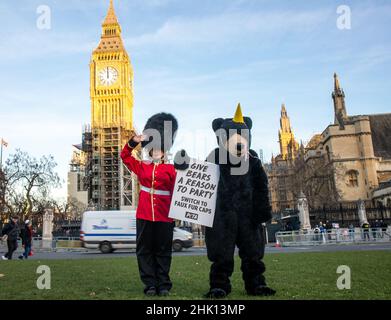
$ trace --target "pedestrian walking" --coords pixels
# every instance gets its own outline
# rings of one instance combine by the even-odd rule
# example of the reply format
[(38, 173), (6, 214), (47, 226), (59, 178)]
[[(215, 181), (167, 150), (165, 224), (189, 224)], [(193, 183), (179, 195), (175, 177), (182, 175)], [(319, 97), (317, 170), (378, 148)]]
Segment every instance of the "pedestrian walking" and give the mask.
[(333, 227), (332, 223), (328, 221), (326, 221), (326, 226), (325, 226), (327, 233), (328, 237), (327, 235), (328, 240), (331, 240), (332, 239), (331, 236), (332, 231)]
[(386, 223), (382, 220), (380, 222), (381, 232), (381, 236), (383, 239), (385, 234), (386, 234), (388, 226), (387, 223)]
[(370, 230), (370, 224), (368, 222), (364, 222), (362, 226), (363, 238), (364, 241), (366, 241), (366, 238), (369, 242), (370, 240), (369, 232)]
[(28, 259), (28, 258), (31, 253), (32, 243), (33, 231), (32, 227), (32, 223), (30, 220), (26, 220), (24, 228), (21, 231), (22, 244), (24, 248), (24, 250), (23, 254), (19, 256), (19, 259), (23, 260), (24, 259)]
[(323, 223), (321, 221), (319, 225), (319, 226), (321, 237), (323, 243), (326, 243), (326, 238), (325, 233), (326, 235), (326, 229)]
[(7, 246), (8, 250), (6, 254), (2, 256), (3, 261), (4, 260), (12, 260), (13, 252), (17, 249), (18, 245), (17, 243), (20, 231), (20, 229), (18, 223), (19, 217), (17, 216), (12, 216), (8, 224), (6, 224), (2, 231), (2, 239), (7, 242)]
[(372, 234), (374, 241), (376, 241), (378, 233), (380, 226), (378, 219), (377, 221), (376, 219), (372, 226)]
[(351, 223), (350, 222), (348, 229), (349, 227), (349, 237), (350, 241), (353, 241), (354, 243), (355, 239), (355, 228), (353, 224)]
[(314, 236), (315, 234), (314, 240), (317, 242), (321, 241), (320, 240), (320, 229), (318, 225), (316, 225), (314, 229)]

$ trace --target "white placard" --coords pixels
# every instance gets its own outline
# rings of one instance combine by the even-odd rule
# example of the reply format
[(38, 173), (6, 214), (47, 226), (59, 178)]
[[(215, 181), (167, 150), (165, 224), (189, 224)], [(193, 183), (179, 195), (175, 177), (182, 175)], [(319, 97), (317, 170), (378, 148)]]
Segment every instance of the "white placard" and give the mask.
[(169, 214), (170, 218), (176, 219), (210, 227), (212, 227), (215, 213), (217, 193), (219, 178), (219, 166), (213, 163), (198, 161), (191, 159), (188, 170), (178, 170)]

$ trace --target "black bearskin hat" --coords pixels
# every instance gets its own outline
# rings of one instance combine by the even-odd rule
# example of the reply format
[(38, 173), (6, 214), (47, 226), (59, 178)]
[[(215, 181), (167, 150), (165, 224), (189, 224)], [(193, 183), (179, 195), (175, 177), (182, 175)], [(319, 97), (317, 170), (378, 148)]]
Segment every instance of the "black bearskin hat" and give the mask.
[(147, 137), (142, 143), (142, 147), (147, 149), (149, 151), (153, 149), (161, 150), (164, 152), (168, 151), (172, 146), (174, 142), (175, 136), (178, 129), (178, 123), (176, 119), (172, 114), (164, 113), (158, 113), (149, 118), (144, 128), (143, 133)]

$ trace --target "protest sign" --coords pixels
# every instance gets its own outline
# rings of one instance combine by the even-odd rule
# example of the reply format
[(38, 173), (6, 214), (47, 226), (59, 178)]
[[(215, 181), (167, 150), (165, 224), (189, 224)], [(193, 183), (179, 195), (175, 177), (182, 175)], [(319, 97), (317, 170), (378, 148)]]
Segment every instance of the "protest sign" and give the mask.
[(182, 171), (178, 170), (171, 204), (169, 217), (175, 219), (205, 226), (212, 227), (214, 218), (216, 204), (217, 190), (219, 178), (219, 166), (213, 163), (191, 160), (188, 169)]

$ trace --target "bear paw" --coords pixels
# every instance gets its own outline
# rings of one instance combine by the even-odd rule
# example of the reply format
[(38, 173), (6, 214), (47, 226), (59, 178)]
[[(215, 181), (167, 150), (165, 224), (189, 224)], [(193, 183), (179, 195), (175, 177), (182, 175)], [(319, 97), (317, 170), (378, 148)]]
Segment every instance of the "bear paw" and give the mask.
[(218, 288), (214, 288), (209, 291), (209, 292), (205, 294), (205, 298), (214, 299), (222, 299), (226, 297), (227, 295), (226, 291), (222, 289)]
[(183, 171), (188, 169), (190, 161), (190, 157), (187, 154), (185, 150), (181, 150), (177, 152), (174, 158), (174, 166), (176, 170), (178, 170)]
[(256, 296), (272, 296), (276, 294), (276, 292), (275, 290), (270, 288), (266, 286), (257, 286), (252, 292), (248, 292), (248, 294)]

